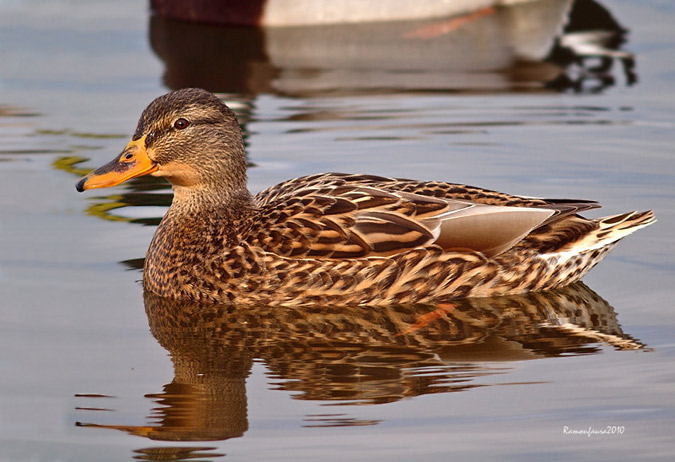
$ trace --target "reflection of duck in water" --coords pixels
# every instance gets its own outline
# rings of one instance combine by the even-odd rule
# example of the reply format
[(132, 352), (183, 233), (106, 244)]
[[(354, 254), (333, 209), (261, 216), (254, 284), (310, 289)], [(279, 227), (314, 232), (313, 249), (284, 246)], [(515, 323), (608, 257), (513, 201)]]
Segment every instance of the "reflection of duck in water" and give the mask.
[(577, 281), (610, 251), (621, 238), (654, 221), (653, 212), (633, 212), (600, 219), (583, 219), (576, 212), (598, 207), (596, 202), (523, 198), (464, 185), (383, 178), (363, 175), (323, 174), (291, 180), (251, 197), (246, 187), (246, 166), (243, 141), (234, 114), (215, 96), (203, 90), (185, 89), (157, 98), (143, 113), (131, 143), (115, 160), (84, 177), (77, 185), (78, 190), (112, 186), (134, 177), (149, 174), (167, 178), (174, 187), (174, 201), (157, 229), (145, 261), (144, 282), (146, 289), (162, 296), (199, 302), (280, 305), (317, 304), (365, 305), (403, 303), (430, 303), (454, 298), (502, 295), (552, 289)]
[[(489, 385), (481, 382), (481, 377), (509, 372), (508, 362), (561, 356), (598, 353), (603, 343), (618, 349), (640, 349), (644, 346), (622, 332), (611, 305), (581, 283), (560, 290), (506, 297), (464, 300), (448, 305), (429, 305), (374, 307), (323, 307), (211, 306), (180, 302), (145, 292), (145, 305), (151, 331), (161, 345), (170, 352), (175, 370), (175, 378), (161, 393), (146, 395), (158, 403), (152, 415), (153, 424), (146, 426), (105, 426), (157, 440), (176, 441), (200, 441), (224, 439), (241, 436), (248, 429), (246, 383), (254, 359), (262, 360), (270, 372), (273, 388), (295, 392), (294, 399), (330, 401), (335, 404), (382, 404), (425, 394), (463, 391)], [(324, 417), (308, 416), (306, 425), (363, 425), (377, 422), (357, 420), (328, 412)]]

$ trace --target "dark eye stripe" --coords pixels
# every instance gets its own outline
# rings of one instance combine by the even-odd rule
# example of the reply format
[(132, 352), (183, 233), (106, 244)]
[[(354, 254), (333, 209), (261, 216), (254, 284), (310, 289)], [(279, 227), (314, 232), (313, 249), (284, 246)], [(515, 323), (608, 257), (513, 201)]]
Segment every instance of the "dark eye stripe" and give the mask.
[[(148, 147), (155, 142), (155, 140), (162, 137), (172, 129), (182, 130), (192, 125), (211, 124), (219, 123), (219, 120), (215, 118), (205, 118), (190, 120), (182, 117), (178, 119), (171, 125), (167, 128), (159, 128), (152, 131), (147, 134), (145, 142), (146, 147)], [(131, 140), (136, 140), (141, 137), (147, 128), (145, 124), (139, 124), (139, 125)], [(180, 123), (181, 127), (175, 126), (180, 121), (184, 121), (187, 125), (183, 126), (182, 122)]]

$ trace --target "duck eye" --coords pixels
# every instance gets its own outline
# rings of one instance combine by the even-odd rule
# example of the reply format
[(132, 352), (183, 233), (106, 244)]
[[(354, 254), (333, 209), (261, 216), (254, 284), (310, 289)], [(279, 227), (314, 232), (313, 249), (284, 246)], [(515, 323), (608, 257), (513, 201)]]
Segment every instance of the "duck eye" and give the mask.
[(189, 121), (183, 118), (178, 118), (174, 123), (174, 127), (177, 129), (181, 130), (187, 128), (189, 124)]

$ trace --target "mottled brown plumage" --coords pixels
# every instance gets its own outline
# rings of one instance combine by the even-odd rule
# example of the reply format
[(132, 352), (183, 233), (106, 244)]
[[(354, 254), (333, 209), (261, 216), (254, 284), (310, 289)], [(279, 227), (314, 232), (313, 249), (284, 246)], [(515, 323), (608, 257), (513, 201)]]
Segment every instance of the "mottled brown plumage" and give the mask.
[(317, 304), (364, 305), (368, 304), (427, 303), (457, 298), (512, 294), (556, 288), (577, 281), (612, 249), (622, 237), (655, 221), (652, 212), (633, 212), (594, 220), (582, 218), (576, 213), (599, 206), (593, 201), (549, 200), (519, 197), (465, 185), (334, 173), (319, 174), (287, 181), (252, 196), (246, 188), (244, 145), (234, 114), (215, 96), (203, 90), (186, 88), (157, 98), (143, 113), (131, 142), (118, 158), (79, 181), (78, 190), (110, 186), (134, 176), (150, 174), (167, 178), (174, 187), (174, 202), (155, 233), (145, 262), (144, 283), (146, 289), (162, 296), (199, 302), (280, 305)]

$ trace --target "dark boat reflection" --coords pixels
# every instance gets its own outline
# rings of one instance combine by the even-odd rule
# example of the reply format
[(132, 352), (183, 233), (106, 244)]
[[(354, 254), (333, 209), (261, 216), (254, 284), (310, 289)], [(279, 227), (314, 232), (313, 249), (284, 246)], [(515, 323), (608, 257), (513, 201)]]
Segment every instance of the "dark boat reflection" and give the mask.
[[(623, 332), (612, 307), (581, 282), (562, 290), (508, 297), (464, 300), (437, 306), (345, 307), (307, 307), (287, 308), (227, 306), (203, 306), (177, 302), (145, 293), (145, 306), (151, 331), (159, 343), (169, 352), (174, 366), (175, 378), (161, 390), (147, 395), (155, 404), (147, 426), (78, 424), (82, 426), (114, 429), (160, 441), (212, 441), (240, 437), (248, 430), (246, 380), (255, 361), (261, 361), (267, 369), (270, 389), (291, 391), (294, 399), (319, 401), (325, 405), (368, 405), (389, 403), (426, 394), (468, 391), (475, 388), (508, 384), (512, 362), (575, 355), (597, 354), (606, 346), (621, 350), (645, 349), (644, 345)], [(359, 420), (339, 411), (305, 416), (304, 426), (374, 425), (378, 422)], [(141, 448), (136, 458), (149, 457), (153, 450), (207, 451), (214, 448), (174, 448)]]
[(216, 92), (246, 95), (251, 98), (262, 93), (301, 97), (422, 91), (498, 92), (547, 90), (600, 91), (615, 84), (616, 79), (611, 70), (614, 61), (621, 64), (627, 85), (636, 82), (632, 55), (620, 49), (627, 32), (604, 7), (592, 0), (537, 0), (510, 4), (476, 11), (465, 16), (407, 21), (371, 22), (275, 27), (250, 27), (202, 24), (172, 20), (155, 14), (150, 21), (150, 39), (153, 50), (165, 65), (164, 81), (169, 88), (200, 87)]

